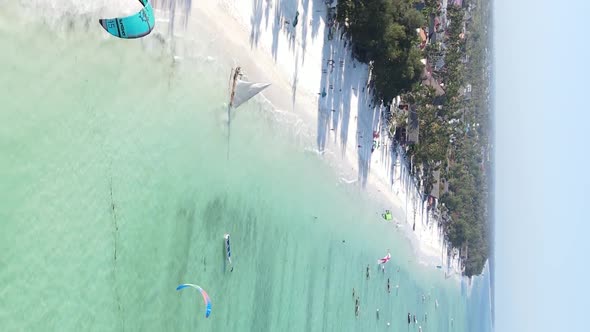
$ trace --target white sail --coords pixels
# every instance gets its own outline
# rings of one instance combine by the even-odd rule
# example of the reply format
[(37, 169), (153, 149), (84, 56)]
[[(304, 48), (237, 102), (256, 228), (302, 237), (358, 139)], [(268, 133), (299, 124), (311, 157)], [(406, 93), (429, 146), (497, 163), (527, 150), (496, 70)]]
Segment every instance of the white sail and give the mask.
[(270, 83), (254, 83), (241, 80), (237, 79), (236, 81), (233, 100), (231, 102), (231, 107), (236, 108), (250, 99), (254, 96), (259, 93), (270, 85)]
[(241, 79), (242, 75), (241, 68), (238, 67), (233, 69), (230, 75), (230, 100), (227, 111), (228, 121), (228, 144), (227, 157), (229, 161), (229, 157), (230, 129), (231, 127), (231, 110), (238, 107), (269, 86), (271, 83), (252, 83)]

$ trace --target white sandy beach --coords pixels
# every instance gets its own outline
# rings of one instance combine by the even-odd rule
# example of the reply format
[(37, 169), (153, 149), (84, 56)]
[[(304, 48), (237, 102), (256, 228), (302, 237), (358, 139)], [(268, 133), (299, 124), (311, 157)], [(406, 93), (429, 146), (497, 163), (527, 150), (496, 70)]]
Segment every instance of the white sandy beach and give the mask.
[[(185, 1), (153, 0), (157, 22), (153, 34), (173, 39), (172, 50), (176, 49), (178, 60), (190, 53), (190, 44), (195, 41), (194, 31), (205, 32), (210, 36), (211, 58), (215, 61), (226, 61), (228, 68), (239, 64), (244, 70), (249, 80), (273, 83), (262, 95), (279, 111), (296, 115), (317, 140), (317, 152), (341, 174), (343, 184), (362, 188), (383, 203), (383, 210), (391, 208), (395, 216), (391, 227), (398, 227), (407, 234), (416, 249), (417, 260), (429, 266), (444, 265), (446, 274), (460, 276), (460, 265), (458, 259), (449, 260), (440, 229), (432, 217), (426, 215), (426, 205), (422, 203), (414, 184), (405, 167), (406, 163), (395, 153), (385, 130), (380, 127), (381, 108), (371, 104), (370, 92), (367, 87), (369, 73), (368, 66), (353, 60), (345, 40), (340, 38), (340, 32), (334, 30), (333, 39), (328, 39), (328, 8), (323, 0), (233, 0)], [(105, 17), (133, 13), (141, 7), (137, 2), (120, 3), (114, 0), (106, 0), (99, 3), (87, 3), (83, 6), (72, 1), (72, 7), (83, 14), (93, 16), (98, 12)], [(380, 147), (371, 153), (374, 130), (379, 132)], [(53, 8), (50, 3), (32, 1), (35, 5), (48, 9)], [(220, 54), (229, 55), (232, 59), (216, 59)], [(299, 14), (296, 28), (292, 23), (298, 10)], [(186, 11), (190, 13), (185, 25)], [(324, 97), (319, 96), (322, 91), (327, 92)]]
[[(459, 258), (448, 260), (441, 231), (432, 216), (426, 216), (426, 206), (421, 201), (414, 184), (398, 154), (393, 153), (390, 140), (380, 126), (381, 109), (371, 104), (370, 93), (366, 87), (369, 73), (368, 67), (353, 60), (344, 38), (340, 40), (340, 32), (335, 32), (332, 41), (327, 38), (327, 7), (323, 1), (245, 0), (213, 0), (193, 3), (185, 34), (190, 34), (192, 24), (198, 29), (211, 32), (213, 48), (222, 49), (224, 53), (233, 55), (233, 64), (241, 64), (250, 80), (272, 82), (272, 86), (263, 93), (276, 109), (297, 113), (306, 125), (317, 135), (317, 148), (322, 156), (334, 156), (344, 171), (343, 183), (364, 187), (366, 191), (379, 193), (383, 196), (384, 210), (395, 206), (393, 227), (403, 228), (414, 243), (419, 261), (430, 266), (440, 265), (449, 268), (446, 273), (459, 276)], [(160, 1), (155, 4), (159, 17), (167, 16), (169, 5)], [(373, 131), (380, 131), (380, 147), (371, 153)], [(163, 34), (168, 34), (166, 20), (162, 20), (155, 30)], [(178, 26), (173, 32), (176, 37), (187, 38), (181, 30)], [(297, 27), (293, 27), (292, 22), (297, 10), (299, 14)], [(322, 91), (326, 91), (325, 98), (318, 95)], [(415, 231), (411, 230), (415, 220)]]

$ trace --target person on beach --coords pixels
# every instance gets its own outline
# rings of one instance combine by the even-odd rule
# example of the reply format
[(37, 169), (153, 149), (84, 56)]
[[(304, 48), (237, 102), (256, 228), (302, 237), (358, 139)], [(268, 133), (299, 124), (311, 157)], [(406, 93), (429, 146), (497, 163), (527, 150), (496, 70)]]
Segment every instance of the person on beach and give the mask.
[(298, 19), (299, 13), (297, 10), (296, 13), (295, 17), (293, 21), (293, 27), (297, 27), (296, 26), (298, 23)]

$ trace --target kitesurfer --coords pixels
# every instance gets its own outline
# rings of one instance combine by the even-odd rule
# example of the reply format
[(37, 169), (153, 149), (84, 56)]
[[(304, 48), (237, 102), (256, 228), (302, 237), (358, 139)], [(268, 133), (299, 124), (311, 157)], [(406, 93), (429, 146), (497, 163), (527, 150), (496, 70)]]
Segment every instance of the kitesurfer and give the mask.
[(297, 27), (296, 26), (298, 23), (298, 19), (299, 13), (297, 10), (296, 13), (295, 17), (293, 21), (293, 27)]

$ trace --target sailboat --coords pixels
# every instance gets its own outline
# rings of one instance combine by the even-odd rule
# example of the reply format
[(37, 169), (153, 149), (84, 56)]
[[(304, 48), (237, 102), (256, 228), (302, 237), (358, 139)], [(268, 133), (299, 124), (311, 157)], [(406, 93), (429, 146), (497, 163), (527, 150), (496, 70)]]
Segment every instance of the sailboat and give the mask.
[(228, 106), (228, 160), (229, 158), (230, 128), (231, 118), (231, 113), (232, 109), (236, 109), (244, 103), (269, 86), (270, 86), (270, 83), (259, 83), (249, 82), (243, 79), (243, 73), (240, 66), (232, 69), (230, 76), (230, 100)]

